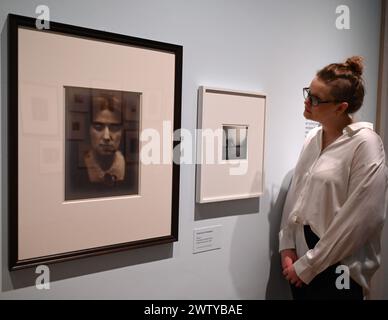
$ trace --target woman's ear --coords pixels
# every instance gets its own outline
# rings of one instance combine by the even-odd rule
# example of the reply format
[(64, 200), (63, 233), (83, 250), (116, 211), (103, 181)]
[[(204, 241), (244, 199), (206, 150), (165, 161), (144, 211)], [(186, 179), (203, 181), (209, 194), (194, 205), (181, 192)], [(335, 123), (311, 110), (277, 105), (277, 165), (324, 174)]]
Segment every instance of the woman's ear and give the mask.
[(343, 102), (337, 105), (336, 113), (339, 114), (337, 115), (344, 113), (345, 113), (349, 106), (347, 102)]

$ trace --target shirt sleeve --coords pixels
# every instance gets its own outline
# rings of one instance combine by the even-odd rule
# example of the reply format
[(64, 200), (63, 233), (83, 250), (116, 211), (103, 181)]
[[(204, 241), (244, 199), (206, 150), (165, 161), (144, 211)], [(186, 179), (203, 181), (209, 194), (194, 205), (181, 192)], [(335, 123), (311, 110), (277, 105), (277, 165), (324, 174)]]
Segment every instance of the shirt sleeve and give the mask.
[(300, 279), (307, 284), (318, 274), (330, 266), (353, 254), (367, 242), (369, 238), (377, 232), (381, 232), (385, 217), (387, 190), (387, 169), (385, 163), (385, 157), (383, 145), (377, 134), (373, 134), (366, 140), (361, 142), (355, 152), (353, 159), (348, 187), (348, 196), (346, 201), (337, 213), (324, 234), (314, 248), (310, 250), (303, 256), (294, 263), (295, 270)]

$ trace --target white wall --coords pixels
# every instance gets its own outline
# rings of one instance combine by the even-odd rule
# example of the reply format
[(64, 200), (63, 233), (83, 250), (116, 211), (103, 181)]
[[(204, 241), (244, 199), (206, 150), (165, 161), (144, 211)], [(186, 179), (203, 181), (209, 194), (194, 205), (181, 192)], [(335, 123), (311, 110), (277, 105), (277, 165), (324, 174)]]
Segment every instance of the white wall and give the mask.
[[(277, 234), (284, 191), (298, 156), (304, 137), (302, 87), (308, 85), (317, 70), (326, 64), (341, 60), (351, 55), (360, 54), (366, 58), (366, 78), (368, 91), (362, 116), (367, 121), (375, 120), (379, 38), (380, 0), (212, 0), (166, 0), (60, 1), (48, 0), (43, 3), (50, 7), (52, 20), (86, 27), (184, 45), (183, 74), (182, 126), (193, 131), (196, 125), (197, 87), (201, 85), (247, 90), (263, 91), (268, 94), (265, 169), (266, 186), (264, 196), (259, 201), (247, 201), (199, 207), (194, 203), (195, 177), (195, 166), (182, 166), (179, 229), (180, 241), (171, 246), (160, 246), (55, 265), (51, 270), (51, 290), (39, 291), (32, 286), (35, 278), (34, 269), (12, 274), (8, 272), (5, 264), (7, 252), (7, 227), (2, 196), (2, 278), (0, 299), (25, 298), (44, 298), (189, 299), (259, 299), (288, 297), (287, 286), (281, 278), (278, 255), (271, 255), (277, 248)], [(192, 228), (222, 223), (225, 240), (222, 250), (192, 255)], [(8, 13), (34, 16), (35, 7), (43, 1), (0, 0), (0, 26), (3, 27)], [(349, 5), (351, 12), (351, 30), (337, 30), (335, 8), (342, 4)], [(1, 102), (4, 109), (4, 61), (2, 61)]]

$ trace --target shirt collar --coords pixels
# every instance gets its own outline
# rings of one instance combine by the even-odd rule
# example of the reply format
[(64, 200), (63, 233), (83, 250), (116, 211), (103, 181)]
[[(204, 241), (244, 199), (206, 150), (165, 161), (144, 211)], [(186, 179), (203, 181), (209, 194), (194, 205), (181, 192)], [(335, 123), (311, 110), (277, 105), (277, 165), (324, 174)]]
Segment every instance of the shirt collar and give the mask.
[(93, 182), (100, 182), (104, 181), (105, 174), (110, 174), (116, 176), (118, 182), (119, 181), (123, 180), (125, 176), (125, 160), (123, 156), (120, 151), (116, 151), (114, 160), (111, 167), (106, 171), (102, 169), (98, 163), (92, 150), (89, 150), (85, 155), (84, 160), (88, 170), (89, 179)]
[(352, 135), (356, 133), (362, 129), (365, 128), (369, 129), (374, 130), (374, 126), (373, 123), (367, 122), (357, 122), (353, 123), (344, 128), (344, 133), (346, 132)]

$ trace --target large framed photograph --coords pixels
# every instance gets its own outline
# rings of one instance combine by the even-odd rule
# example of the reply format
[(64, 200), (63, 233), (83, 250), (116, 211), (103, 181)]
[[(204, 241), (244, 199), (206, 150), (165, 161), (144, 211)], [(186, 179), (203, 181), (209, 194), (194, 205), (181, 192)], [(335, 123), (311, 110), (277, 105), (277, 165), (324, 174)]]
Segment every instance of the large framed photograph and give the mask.
[[(8, 113), (8, 175), (10, 243), (9, 266), (11, 270), (144, 246), (173, 242), (178, 240), (179, 165), (173, 162), (173, 152), (180, 142), (174, 140), (174, 131), (180, 129), (181, 106), (182, 46), (51, 22), (49, 29), (37, 30), (34, 18), (8, 15), (9, 98)], [(142, 162), (142, 148), (150, 143), (150, 135), (142, 135), (146, 130), (165, 135), (157, 143), (168, 140), (170, 149), (161, 146), (153, 152), (162, 150), (171, 156), (163, 155), (163, 162)], [(163, 129), (168, 122), (173, 130), (167, 134)]]
[(263, 194), (264, 182), (264, 148), (265, 134), (266, 96), (258, 92), (250, 92), (201, 86), (198, 93), (198, 123), (197, 144), (196, 203), (204, 203), (225, 201), (258, 197)]

